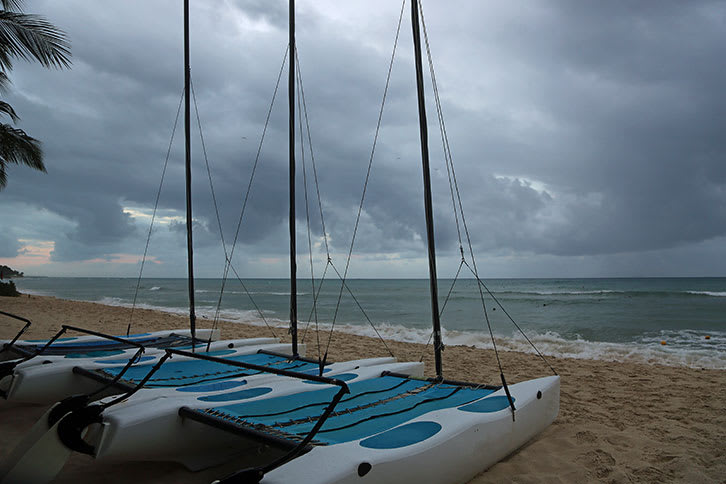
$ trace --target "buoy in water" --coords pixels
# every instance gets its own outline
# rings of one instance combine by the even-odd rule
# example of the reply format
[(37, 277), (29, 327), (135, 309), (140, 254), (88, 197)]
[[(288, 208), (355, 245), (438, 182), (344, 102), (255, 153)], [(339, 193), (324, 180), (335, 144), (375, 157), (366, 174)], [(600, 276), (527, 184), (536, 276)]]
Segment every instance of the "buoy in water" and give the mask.
[(667, 344), (665, 340), (662, 340), (660, 343), (660, 344), (665, 346)]
[(705, 338), (707, 340), (711, 339), (710, 338), (710, 335), (706, 335)]

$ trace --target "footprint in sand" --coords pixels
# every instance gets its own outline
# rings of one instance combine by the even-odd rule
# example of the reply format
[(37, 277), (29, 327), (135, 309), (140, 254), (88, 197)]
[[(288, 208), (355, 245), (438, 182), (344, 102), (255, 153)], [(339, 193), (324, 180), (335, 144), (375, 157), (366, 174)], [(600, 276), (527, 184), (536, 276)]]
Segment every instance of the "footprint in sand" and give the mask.
[(578, 443), (591, 443), (596, 441), (597, 437), (593, 432), (589, 431), (579, 431), (575, 436), (576, 439)]

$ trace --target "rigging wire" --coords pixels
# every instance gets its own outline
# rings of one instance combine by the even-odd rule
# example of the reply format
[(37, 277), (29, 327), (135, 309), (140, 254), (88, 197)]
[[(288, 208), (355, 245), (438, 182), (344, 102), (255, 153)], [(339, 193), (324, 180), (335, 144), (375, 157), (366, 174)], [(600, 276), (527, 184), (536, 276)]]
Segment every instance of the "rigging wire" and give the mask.
[(319, 211), (321, 223), (321, 227), (327, 258), (330, 259), (330, 254), (328, 238), (325, 226), (323, 211), (318, 178), (314, 154), (310, 130), (310, 126), (308, 117), (306, 101), (299, 59), (296, 49), (296, 63), (299, 83), (300, 93), (305, 121), (306, 129), (308, 136), (308, 144), (310, 153), (311, 161)]
[[(298, 107), (298, 124), (300, 132), (300, 145), (303, 179), (303, 188), (304, 196), (309, 259), (311, 282), (311, 290), (315, 297), (315, 282), (312, 243), (309, 203), (305, 151), (304, 131), (303, 128), (301, 95), (302, 85), (297, 48), (295, 50), (297, 80), (296, 85), (298, 93), (297, 99)], [(323, 364), (319, 334), (319, 326), (317, 304), (317, 298), (313, 297), (312, 310), (314, 314), (314, 319), (316, 330), (318, 354), (318, 359), (320, 366), (320, 373), (322, 376)], [(306, 112), (305, 117), (308, 139), (311, 140), (311, 136)], [(309, 142), (309, 147), (312, 157), (312, 146)]]
[[(208, 158), (203, 132), (202, 126), (198, 109), (197, 101), (193, 83), (190, 74), (190, 88), (192, 95), (197, 123), (207, 174), (217, 222), (219, 230), (221, 242), (225, 256), (225, 260), (227, 257), (227, 252), (219, 211), (210, 168)], [(212, 331), (210, 331), (207, 343), (207, 351), (209, 351), (210, 344), (211, 344), (214, 331), (216, 329), (218, 321), (215, 313), (215, 317), (213, 322)]]
[(129, 336), (138, 294), (142, 277), (149, 246), (158, 206), (171, 151), (184, 97), (184, 89), (182, 92), (179, 103), (164, 163), (159, 186), (156, 197), (148, 232), (143, 256), (134, 294), (129, 320), (127, 327), (126, 336)]
[[(443, 316), (444, 311), (452, 293), (455, 285), (458, 280), (458, 277), (465, 262), (463, 258), (459, 265), (458, 269), (450, 287), (446, 297), (440, 310), (439, 317)], [(423, 361), (426, 352), (430, 344), (434, 334), (434, 332), (432, 331), (422, 351), (419, 361)]]
[[(555, 370), (493, 294), (483, 282), (479, 276), (469, 230), (465, 219), (463, 205), (456, 176), (443, 114), (428, 37), (423, 11), (423, 7), (419, 3), (419, 8), (423, 30), (434, 94), (447, 168), (453, 208), (455, 215), (462, 262), (472, 273), (476, 279), (485, 318), (502, 378), (504, 380), (502, 367), (484, 298), (482, 286), (504, 312), (510, 320), (548, 366), (556, 374)], [(466, 262), (462, 243), (456, 204), (453, 199), (455, 190), (462, 224), (464, 228), (471, 260), (471, 266)]]
[(345, 282), (348, 273), (356, 236), (359, 226), (360, 219), (369, 181), (383, 115), (386, 100), (390, 83), (391, 75), (398, 43), (406, 0), (403, 0), (400, 13), (394, 43), (393, 50), (390, 61), (381, 105), (379, 112), (372, 148), (359, 206), (343, 275), (336, 270), (341, 281), (341, 285), (336, 305), (326, 348), (325, 355), (327, 356), (328, 350), (332, 340), (333, 330), (335, 326), (344, 289), (347, 286)]
[[(280, 82), (289, 51), (289, 46), (287, 46), (285, 51), (272, 97), (268, 110), (263, 130), (257, 150), (254, 163), (246, 190), (234, 237), (229, 254), (226, 258), (225, 268), (223, 274), (221, 289), (215, 312), (215, 325), (218, 320), (225, 288), (230, 268), (232, 269), (250, 299), (254, 300), (234, 268), (232, 268), (232, 262), (242, 223), (251, 192), (252, 183), (253, 183), (258, 166), (261, 152), (274, 104), (279, 88)], [(275, 336), (277, 336), (272, 328), (267, 322), (262, 312), (257, 305), (253, 302), (255, 307), (265, 323)]]
[[(326, 275), (331, 263), (329, 258), (324, 269), (323, 274), (320, 279), (317, 290), (313, 292), (314, 304), (316, 304), (322, 288), (322, 285), (325, 280)], [(313, 306), (311, 309), (306, 320), (306, 322), (300, 342), (304, 344), (306, 336), (313, 314)]]
[[(353, 292), (348, 285), (344, 277), (340, 273), (333, 263), (331, 261), (331, 266), (333, 268), (342, 284), (356, 304), (384, 346), (391, 356), (395, 358), (394, 354), (387, 344), (374, 324), (358, 300)], [(327, 356), (328, 351), (326, 346), (325, 359)], [(328, 344), (329, 346), (330, 341), (329, 339)]]
[(508, 318), (510, 321), (519, 331), (526, 340), (533, 348), (540, 357), (549, 367), (555, 375), (558, 375), (556, 371), (548, 361), (545, 357), (528, 337), (519, 325), (513, 318), (495, 295), (480, 278), (477, 277), (477, 281), (480, 286), (484, 288), (484, 289), (495, 302)]
[[(297, 48), (295, 52), (298, 89), (298, 113), (300, 117), (304, 113), (305, 125), (308, 139), (308, 143), (313, 171), (318, 205), (324, 242), (326, 250), (327, 261), (317, 291), (315, 288), (313, 268), (310, 218), (309, 213), (307, 179), (304, 150), (305, 149), (301, 147), (303, 163), (303, 172), (308, 238), (311, 272), (311, 285), (313, 297), (313, 302), (303, 333), (302, 340), (304, 343), (311, 320), (314, 314), (315, 327), (318, 352), (318, 358), (322, 368), (322, 364), (319, 323), (317, 309), (317, 301), (330, 264), (331, 259), (325, 226), (315, 160), (304, 89)], [(302, 119), (300, 119), (301, 133), (301, 146), (304, 145), (304, 140), (302, 128)]]
[[(328, 237), (325, 226), (323, 211), (316, 166), (309, 121), (303, 81), (300, 66), (300, 61), (298, 57), (296, 48), (296, 62), (299, 86), (299, 97), (302, 102), (302, 110), (304, 115), (312, 166), (321, 225), (327, 260), (317, 291), (313, 288), (313, 305), (307, 319), (301, 340), (304, 343), (314, 310), (317, 311), (317, 303), (319, 295), (329, 267), (331, 263), (331, 257), (329, 247)], [(318, 340), (318, 346), (320, 349), (318, 320), (316, 312), (316, 336)], [(307, 184), (306, 186), (306, 201), (307, 199)], [(308, 229), (310, 228), (308, 221)]]
[[(304, 341), (312, 318), (315, 314), (315, 320), (317, 343), (320, 349), (319, 331), (319, 323), (317, 311), (317, 302), (329, 267), (332, 267), (357, 305), (363, 315), (391, 356), (395, 356), (362, 306), (344, 280), (333, 263), (329, 248), (328, 236), (325, 227), (324, 217), (312, 141), (303, 82), (300, 67), (300, 62), (296, 52), (299, 91), (298, 102), (302, 101), (302, 109), (298, 109), (304, 114), (306, 130), (308, 137), (308, 144), (313, 172), (322, 232), (325, 245), (327, 260), (324, 271), (316, 292), (314, 284), (314, 276), (312, 277), (313, 303), (303, 334), (302, 340)], [(305, 183), (306, 214), (308, 229), (308, 236), (310, 240), (310, 223), (308, 205), (308, 200), (304, 152), (303, 150), (303, 176)], [(325, 354), (319, 361), (322, 369), (327, 359), (327, 346)], [(312, 265), (312, 248), (309, 240), (309, 249)]]
[(257, 304), (255, 300), (251, 297), (251, 293), (245, 284), (235, 268), (233, 264), (230, 263), (229, 267), (234, 274), (236, 278), (249, 298), (255, 309), (262, 319), (266, 326), (271, 332), (276, 339), (278, 337), (273, 327), (270, 325), (265, 317), (263, 312)]
[[(225, 261), (229, 261), (230, 268), (237, 274), (232, 266), (231, 259), (228, 255), (227, 247), (225, 241), (213, 181), (205, 144), (201, 122), (193, 83), (190, 76), (190, 84), (200, 138), (204, 158), (215, 212), (221, 242), (225, 256)], [(237, 276), (239, 280), (253, 304), (258, 311), (263, 320), (274, 336), (277, 337), (273, 329), (268, 323), (252, 297), (250, 292), (246, 290), (246, 287), (239, 277)], [(218, 328), (220, 303), (215, 312), (212, 329)], [(211, 331), (207, 342), (207, 352), (212, 341), (213, 331)]]
[[(430, 72), (441, 133), (444, 140), (444, 149), (446, 154), (447, 171), (448, 173), (450, 164), (453, 174), (453, 164), (451, 163), (450, 152), (443, 119), (443, 116), (433, 63), (423, 10), (421, 3), (419, 3), (419, 11), (421, 18)], [(489, 332), (500, 373), (503, 373), (502, 364), (498, 351), (486, 305), (483, 292), (481, 286), (477, 286), (479, 291), (485, 321)], [(462, 216), (462, 220), (467, 236), (473, 268), (474, 276), (479, 279), (473, 252), (473, 249), (463, 214), (463, 207), (459, 196), (459, 203)], [(459, 193), (454, 177), (454, 181), (458, 197)], [(462, 253), (462, 260), (464, 260), (463, 252), (463, 248), (459, 248)], [(456, 209), (454, 205), (455, 214)]]

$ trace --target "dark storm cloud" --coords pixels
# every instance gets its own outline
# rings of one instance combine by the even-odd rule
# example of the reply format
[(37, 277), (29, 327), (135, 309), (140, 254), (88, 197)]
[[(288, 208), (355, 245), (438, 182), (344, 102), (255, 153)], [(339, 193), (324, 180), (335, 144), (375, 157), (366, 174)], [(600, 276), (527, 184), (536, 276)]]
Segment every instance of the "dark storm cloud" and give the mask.
[(122, 207), (116, 202), (104, 198), (104, 195), (91, 191), (81, 194), (68, 194), (53, 204), (54, 211), (75, 223), (75, 229), (62, 237), (56, 238), (55, 250), (51, 253), (53, 260), (64, 261), (73, 261), (104, 256), (117, 250), (117, 242), (127, 237), (137, 235), (128, 215), (122, 212)]
[[(560, 3), (528, 13), (536, 22), (527, 23), (526, 28), (497, 32), (499, 42), (516, 61), (503, 75), (511, 77), (515, 84), (503, 89), (505, 108), (494, 114), (501, 122), (485, 135), (482, 156), (498, 173), (543, 181), (555, 197), (529, 209), (519, 220), (528, 223), (503, 224), (511, 234), (520, 233), (509, 246), (554, 254), (600, 254), (669, 247), (722, 235), (726, 229), (724, 189), (726, 142), (723, 138), (725, 103), (720, 87), (726, 79), (723, 63), (717, 62), (726, 40), (723, 3), (670, 2), (653, 9), (617, 3)], [(534, 193), (502, 204), (503, 190), (496, 190), (489, 209), (514, 216)], [(517, 119), (516, 108), (535, 115), (531, 128)], [(511, 131), (517, 129), (519, 137), (512, 142)], [(553, 209), (560, 215), (548, 221)], [(472, 139), (464, 148), (476, 146)]]
[(576, 136), (570, 140), (576, 151), (571, 160), (584, 166), (563, 179), (579, 191), (600, 194), (601, 203), (589, 210), (582, 206), (570, 208), (570, 224), (560, 238), (561, 245), (551, 253), (593, 254), (669, 247), (723, 235), (726, 230), (726, 200), (724, 196), (726, 145), (724, 137), (726, 102), (720, 88), (726, 80), (726, 70), (722, 63), (713, 61), (722, 54), (726, 40), (723, 3), (673, 2), (636, 8), (615, 2), (606, 10), (561, 4), (556, 18), (568, 21), (571, 29), (552, 29), (551, 43), (555, 61), (560, 56), (570, 72), (561, 86), (552, 89), (546, 109), (560, 121), (572, 127)]
[[(726, 235), (726, 97), (721, 93), (725, 80), (726, 10), (723, 2), (559, 2), (544, 4), (459, 2), (455, 8), (427, 1), (426, 19), (466, 218), (476, 247), (486, 253), (592, 256), (684, 247)], [(181, 11), (177, 1), (98, 4), (79, 0), (69, 3), (35, 2), (33, 8), (67, 31), (73, 40), (74, 70), (56, 73), (17, 64), (11, 101), (23, 119), (22, 128), (44, 141), (49, 175), (13, 167), (3, 198), (54, 214), (67, 222), (43, 238), (55, 241), (54, 260), (76, 261), (142, 251), (148, 219), (134, 219), (124, 208), (152, 210), (181, 92)], [(389, 3), (298, 3), (299, 54), (327, 230), (335, 252), (347, 253), (371, 148), (399, 7)], [(192, 2), (192, 73), (225, 241), (231, 243), (287, 40), (287, 1), (238, 0), (221, 4)], [(422, 257), (425, 237), (410, 34), (407, 20), (403, 27), (356, 247), (357, 254)], [(285, 257), (287, 194), (286, 80), (283, 76), (239, 236), (242, 259), (259, 255)], [(211, 261), (220, 258), (219, 231), (195, 118), (193, 123), (195, 244)], [(458, 242), (432, 98), (428, 93), (437, 241), (441, 253), (457, 258)], [(182, 125), (178, 124), (159, 208), (183, 217)], [(155, 253), (170, 261), (183, 260), (183, 226), (176, 222), (158, 229), (162, 245)], [(321, 235), (309, 154), (305, 154), (314, 234)], [(298, 221), (305, 220), (302, 167), (298, 166)], [(1, 245), (10, 254), (20, 245), (8, 231)]]
[(20, 250), (21, 246), (13, 232), (0, 232), (0, 257), (4, 257), (11, 258), (16, 256)]

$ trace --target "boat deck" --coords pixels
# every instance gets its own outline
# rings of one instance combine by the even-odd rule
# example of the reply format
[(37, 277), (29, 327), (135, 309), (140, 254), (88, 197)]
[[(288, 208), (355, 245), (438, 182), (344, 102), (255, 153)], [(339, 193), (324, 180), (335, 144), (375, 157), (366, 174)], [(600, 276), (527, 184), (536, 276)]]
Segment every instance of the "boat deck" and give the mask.
[[(61, 338), (43, 351), (43, 356), (65, 356), (69, 358), (101, 357), (121, 354), (123, 350), (134, 349), (136, 346), (108, 339), (103, 339), (84, 341), (71, 341), (77, 338)], [(130, 342), (141, 344), (150, 348), (171, 348), (192, 344), (192, 338), (188, 336), (172, 334), (165, 336), (148, 336), (148, 334), (138, 334), (127, 337)], [(33, 355), (45, 346), (48, 340), (30, 340), (23, 342), (16, 343), (8, 349), (24, 356)]]
[[(174, 387), (187, 388), (192, 392), (196, 389), (192, 386), (214, 381), (254, 375), (262, 372), (252, 370), (248, 370), (222, 363), (203, 360), (186, 360), (182, 361), (170, 361), (165, 364), (143, 385), (148, 388)], [(315, 363), (261, 351), (254, 354), (248, 354), (228, 357), (227, 360), (302, 372), (317, 371), (319, 366)], [(137, 385), (146, 377), (153, 365), (148, 363), (134, 366), (126, 371), (118, 383), (129, 387)], [(117, 367), (88, 370), (81, 368), (75, 368), (74, 372), (105, 382), (112, 380), (123, 370), (121, 366)], [(201, 354), (220, 357), (235, 353), (235, 350), (220, 350)], [(199, 388), (198, 391), (210, 391)]]
[[(343, 398), (315, 436), (314, 445), (329, 445), (363, 439), (395, 427), (431, 411), (462, 406), (487, 396), (497, 390), (490, 388), (479, 388), (388, 375), (349, 384), (350, 394)], [(338, 388), (324, 388), (303, 393), (204, 409), (193, 409), (185, 406), (180, 413), (182, 416), (234, 431), (266, 435), (273, 440), (287, 440), (291, 443), (300, 441), (309, 433), (333, 398)], [(509, 407), (507, 400), (498, 402), (501, 409)], [(346, 374), (336, 376), (336, 378), (346, 379)]]

